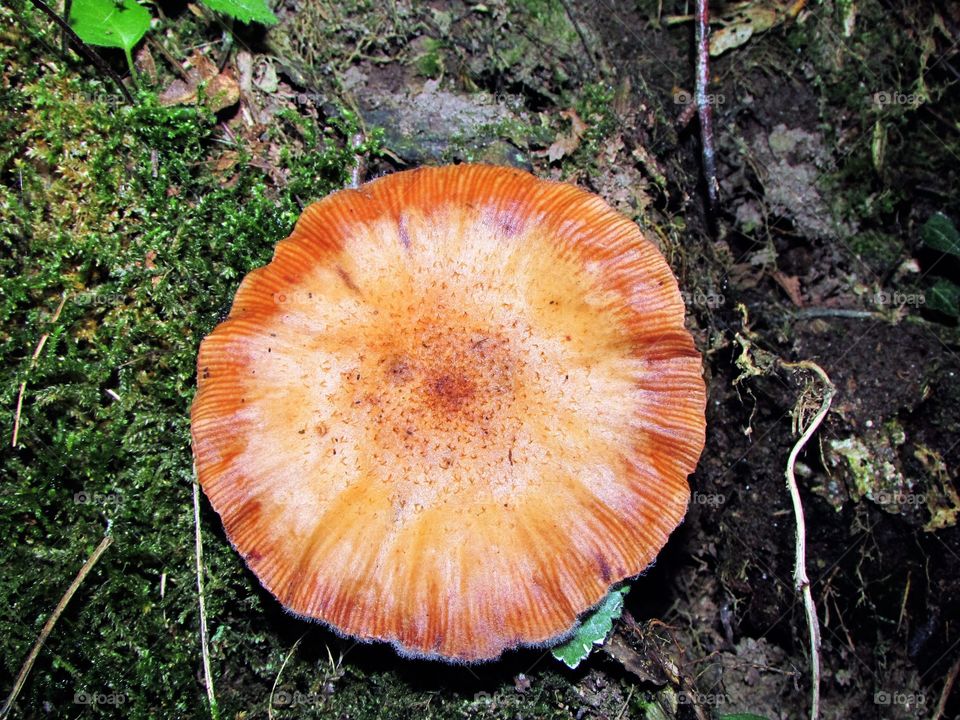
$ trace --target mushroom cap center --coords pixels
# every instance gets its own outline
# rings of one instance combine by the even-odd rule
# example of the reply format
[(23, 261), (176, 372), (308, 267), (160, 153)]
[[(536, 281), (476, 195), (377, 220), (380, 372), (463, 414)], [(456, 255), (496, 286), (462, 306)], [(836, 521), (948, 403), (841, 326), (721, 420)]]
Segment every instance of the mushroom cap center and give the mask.
[(363, 349), (358, 371), (351, 375), (352, 412), (365, 414), (373, 440), (371, 453), (392, 456), (390, 462), (410, 462), (414, 457), (424, 470), (449, 468), (470, 457), (507, 455), (520, 430), (518, 404), (529, 399), (528, 348), (493, 325), (485, 325), (441, 305), (433, 305), (413, 320), (388, 317)]

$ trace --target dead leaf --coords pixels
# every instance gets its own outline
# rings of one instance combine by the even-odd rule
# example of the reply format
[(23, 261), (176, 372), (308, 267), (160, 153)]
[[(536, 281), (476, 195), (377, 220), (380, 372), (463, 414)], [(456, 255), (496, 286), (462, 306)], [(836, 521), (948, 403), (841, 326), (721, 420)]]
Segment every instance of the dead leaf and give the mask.
[(560, 113), (562, 117), (569, 119), (571, 122), (571, 128), (569, 132), (558, 136), (545, 153), (551, 163), (570, 155), (579, 147), (582, 136), (587, 131), (587, 126), (578, 115), (575, 110), (571, 109)]
[(752, 37), (797, 17), (805, 7), (807, 0), (794, 0), (786, 3), (775, 0), (756, 0), (752, 2), (745, 2), (732, 5), (718, 20), (723, 26), (710, 34), (709, 51), (711, 56), (715, 57), (744, 44)]
[(156, 84), (158, 80), (157, 68), (153, 57), (146, 43), (137, 51), (134, 62), (137, 69), (141, 74), (141, 76), (145, 76), (151, 85)]
[(787, 294), (793, 304), (798, 307), (804, 307), (804, 302), (801, 293), (801, 289), (800, 282), (798, 277), (785, 275), (782, 271), (777, 270), (771, 274), (773, 278)]
[(621, 135), (618, 135), (605, 142), (602, 148), (602, 154), (608, 163), (614, 163), (620, 151), (624, 149), (624, 143)]
[(218, 112), (237, 103), (240, 97), (240, 87), (230, 71), (226, 70), (208, 81), (204, 87), (205, 95), (204, 104), (214, 112)]
[(196, 50), (183, 66), (189, 80), (176, 79), (159, 95), (161, 106), (197, 104), (201, 88), (204, 106), (216, 113), (237, 103), (240, 97), (240, 86), (230, 70), (219, 73), (215, 64), (208, 58)]
[(236, 165), (239, 159), (239, 155), (238, 152), (231, 150), (227, 150), (220, 155), (212, 164), (212, 168), (213, 172), (222, 174)]
[(175, 79), (159, 96), (159, 101), (161, 105), (166, 106), (186, 104), (195, 104), (197, 97), (197, 91), (196, 86), (192, 83), (188, 83), (180, 79)]
[(196, 82), (200, 82), (204, 80), (208, 80), (214, 77), (218, 74), (218, 69), (215, 63), (198, 51), (194, 51), (184, 66), (189, 77)]

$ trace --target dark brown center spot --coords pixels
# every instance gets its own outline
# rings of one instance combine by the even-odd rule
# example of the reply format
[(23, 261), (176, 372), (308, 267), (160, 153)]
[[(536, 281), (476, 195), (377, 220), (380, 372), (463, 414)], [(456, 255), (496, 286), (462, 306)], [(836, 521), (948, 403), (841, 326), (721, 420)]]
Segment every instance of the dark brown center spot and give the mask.
[(449, 410), (455, 410), (461, 407), (475, 396), (477, 390), (476, 385), (472, 380), (460, 374), (448, 374), (444, 373), (433, 379), (429, 385), (430, 392), (436, 403)]

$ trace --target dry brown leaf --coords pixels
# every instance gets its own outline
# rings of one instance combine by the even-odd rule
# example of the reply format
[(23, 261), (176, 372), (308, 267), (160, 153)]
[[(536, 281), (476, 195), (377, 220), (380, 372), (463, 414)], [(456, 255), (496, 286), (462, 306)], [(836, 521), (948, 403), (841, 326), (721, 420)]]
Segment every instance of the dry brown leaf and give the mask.
[(210, 79), (214, 77), (218, 74), (218, 69), (215, 63), (198, 51), (194, 51), (184, 66), (189, 77), (196, 82)]
[(801, 289), (800, 282), (798, 277), (785, 275), (782, 271), (777, 270), (771, 274), (773, 278), (787, 294), (793, 304), (798, 307), (804, 307), (804, 302), (801, 293)]
[(723, 26), (711, 33), (709, 44), (710, 55), (715, 57), (744, 44), (751, 38), (798, 16), (806, 5), (806, 0), (793, 0), (785, 3), (767, 0), (759, 0), (755, 2), (746, 2), (734, 4), (719, 19)]
[(203, 88), (203, 105), (213, 111), (218, 112), (237, 103), (240, 97), (240, 86), (230, 70), (219, 73), (216, 64), (196, 50), (184, 65), (188, 80), (176, 79), (159, 95), (161, 106), (197, 104), (199, 93), (199, 88)]
[(146, 78), (151, 85), (156, 84), (158, 80), (158, 75), (155, 61), (147, 45), (143, 45), (137, 52), (135, 58), (135, 65), (141, 76)]
[(178, 78), (172, 81), (170, 85), (159, 95), (159, 101), (161, 105), (166, 106), (195, 103), (197, 98), (197, 91), (196, 86), (192, 83), (188, 83)]
[(547, 149), (546, 156), (550, 162), (554, 162), (573, 153), (579, 147), (581, 139), (587, 128), (587, 126), (574, 110), (570, 109), (560, 113), (562, 117), (569, 119), (571, 122), (571, 128), (569, 132), (558, 136), (554, 143)]
[(240, 87), (230, 71), (226, 70), (208, 81), (205, 87), (205, 105), (215, 112), (218, 112), (237, 103), (240, 97)]

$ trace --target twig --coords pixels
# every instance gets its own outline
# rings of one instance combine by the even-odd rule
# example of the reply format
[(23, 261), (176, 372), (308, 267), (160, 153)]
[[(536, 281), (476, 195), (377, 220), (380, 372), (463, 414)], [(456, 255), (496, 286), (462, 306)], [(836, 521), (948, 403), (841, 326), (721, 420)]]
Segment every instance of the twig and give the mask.
[(945, 717), (946, 707), (948, 701), (953, 687), (960, 672), (960, 657), (950, 669), (946, 678), (944, 686), (940, 696), (933, 720), (940, 720)]
[[(23, 399), (27, 382), (25, 378), (20, 385), (14, 417), (14, 425), (13, 429), (11, 447), (17, 446), (20, 423), (21, 419)], [(33, 353), (27, 373), (33, 368), (48, 338), (50, 333), (46, 332), (41, 337)], [(67, 296), (65, 292), (60, 302), (50, 321), (51, 324), (57, 321), (65, 304)]]
[(782, 366), (789, 369), (803, 369), (811, 371), (819, 377), (824, 389), (820, 407), (790, 452), (787, 463), (785, 475), (793, 506), (796, 525), (796, 552), (794, 574), (794, 582), (795, 590), (802, 595), (809, 633), (811, 677), (812, 690), (810, 719), (815, 720), (819, 717), (820, 693), (820, 628), (811, 586), (806, 570), (806, 535), (803, 509), (795, 474), (795, 464), (800, 453), (818, 428), (829, 411), (836, 389), (823, 369), (813, 361), (802, 361), (795, 363), (781, 362)]
[(199, 484), (194, 479), (193, 488), (193, 499), (195, 530), (195, 547), (197, 584), (198, 590), (201, 645), (205, 685), (211, 712), (211, 717), (215, 720), (219, 719), (219, 712), (214, 691), (208, 645), (208, 636), (204, 596), (203, 571), (202, 538), (200, 524)]
[(712, 106), (707, 92), (709, 83), (709, 0), (697, 0), (696, 15), (696, 39), (697, 51), (695, 97), (699, 120), (701, 138), (703, 171), (709, 205), (711, 209), (715, 209), (718, 202), (718, 186), (712, 122)]
[(802, 308), (794, 312), (792, 317), (799, 320), (831, 317), (835, 318), (856, 319), (879, 319), (883, 318), (883, 314), (875, 311), (841, 308), (818, 307)]
[(300, 643), (309, 632), (309, 629), (296, 641), (284, 659), (276, 675), (271, 691), (268, 703), (268, 719), (273, 720), (273, 701), (275, 692), (281, 675), (285, 667), (295, 652)]
[(109, 76), (117, 85), (129, 104), (134, 105), (134, 99), (120, 77), (101, 56), (82, 40), (70, 26), (68, 22), (63, 19), (42, 0), (31, 0), (32, 4), (44, 13), (60, 27), (63, 33), (74, 45), (89, 60), (102, 72)]
[(568, 0), (559, 0), (570, 22), (578, 36), (590, 67), (591, 71), (596, 72), (596, 67), (592, 55), (591, 50), (586, 37), (570, 6)]
[[(69, 47), (69, 39), (61, 27), (61, 51), (66, 57)], [(72, 7), (72, 0), (65, 0), (63, 10), (63, 16), (69, 20)]]
[(182, 79), (187, 82), (190, 82), (191, 78), (181, 64), (162, 43), (155, 39), (148, 36), (146, 39), (148, 45), (157, 50), (166, 61), (173, 71)]
[(106, 550), (113, 542), (112, 537), (107, 533), (87, 560), (61, 599), (48, 619), (25, 661), (19, 673), (11, 691), (0, 711), (0, 718), (7, 718), (40, 652), (62, 613), (83, 581)]
[(364, 141), (364, 136), (362, 132), (358, 132), (350, 138), (350, 146), (354, 151), (354, 163), (351, 169), (351, 174), (349, 188), (357, 188), (363, 182), (366, 171), (366, 164), (362, 155), (358, 152)]
[(635, 689), (633, 685), (631, 685), (628, 695), (620, 709), (616, 717), (616, 720), (621, 720), (628, 708), (633, 695)]

